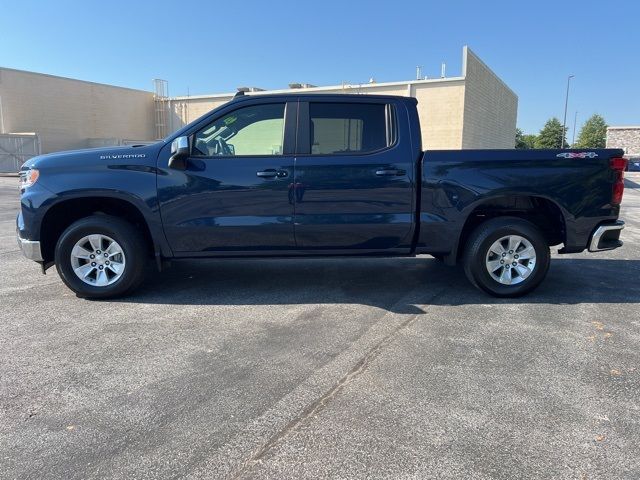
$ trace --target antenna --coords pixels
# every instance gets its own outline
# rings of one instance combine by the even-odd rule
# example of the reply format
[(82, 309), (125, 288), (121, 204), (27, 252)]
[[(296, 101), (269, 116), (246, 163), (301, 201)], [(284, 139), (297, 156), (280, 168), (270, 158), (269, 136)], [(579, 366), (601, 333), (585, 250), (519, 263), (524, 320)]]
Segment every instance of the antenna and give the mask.
[(446, 76), (446, 63), (442, 62), (441, 67), (441, 78), (445, 78)]
[(422, 79), (422, 75), (421, 70), (422, 72), (422, 66), (416, 66), (416, 80), (420, 80)]

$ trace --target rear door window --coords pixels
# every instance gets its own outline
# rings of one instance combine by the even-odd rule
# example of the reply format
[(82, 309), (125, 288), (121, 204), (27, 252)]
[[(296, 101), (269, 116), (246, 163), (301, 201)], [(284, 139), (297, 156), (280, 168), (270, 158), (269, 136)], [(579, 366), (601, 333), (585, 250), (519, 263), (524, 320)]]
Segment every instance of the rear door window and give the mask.
[(391, 106), (381, 103), (370, 104), (364, 103), (319, 103), (309, 102), (309, 122), (310, 151), (312, 155), (349, 154), (357, 154), (373, 152), (390, 146), (393, 142)]

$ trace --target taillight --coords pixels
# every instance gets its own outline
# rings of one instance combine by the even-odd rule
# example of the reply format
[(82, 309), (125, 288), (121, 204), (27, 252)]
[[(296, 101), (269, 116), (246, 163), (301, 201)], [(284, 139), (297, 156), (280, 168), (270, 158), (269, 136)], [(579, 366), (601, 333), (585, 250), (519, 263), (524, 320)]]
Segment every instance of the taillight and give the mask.
[(610, 162), (610, 167), (614, 172), (615, 176), (614, 181), (612, 194), (612, 198), (611, 202), (615, 205), (619, 205), (622, 200), (624, 189), (624, 173), (627, 164), (627, 160), (623, 158), (613, 158)]

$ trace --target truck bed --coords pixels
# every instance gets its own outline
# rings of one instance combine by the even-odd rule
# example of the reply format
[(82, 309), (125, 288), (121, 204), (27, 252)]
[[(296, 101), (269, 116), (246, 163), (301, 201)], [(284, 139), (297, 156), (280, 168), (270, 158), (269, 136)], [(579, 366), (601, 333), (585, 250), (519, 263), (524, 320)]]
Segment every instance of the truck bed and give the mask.
[(452, 250), (451, 239), (459, 236), (464, 223), (475, 215), (490, 216), (493, 208), (510, 209), (515, 213), (533, 205), (552, 227), (554, 217), (566, 226), (556, 242), (566, 244), (562, 252), (577, 252), (585, 249), (595, 224), (616, 219), (619, 214), (619, 205), (611, 205), (611, 193), (615, 175), (610, 166), (611, 159), (622, 156), (624, 151), (617, 149), (576, 150), (436, 150), (423, 152), (421, 160), (420, 232), (416, 247), (417, 252), (437, 252), (448, 253)]

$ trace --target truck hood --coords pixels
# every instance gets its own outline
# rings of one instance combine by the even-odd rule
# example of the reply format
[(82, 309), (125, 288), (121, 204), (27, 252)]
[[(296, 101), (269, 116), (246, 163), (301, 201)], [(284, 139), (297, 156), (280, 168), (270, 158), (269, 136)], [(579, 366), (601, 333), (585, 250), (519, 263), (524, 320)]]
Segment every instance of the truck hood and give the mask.
[(41, 155), (34, 157), (25, 162), (22, 169), (31, 168), (43, 169), (73, 167), (124, 164), (146, 165), (150, 166), (155, 165), (158, 152), (164, 146), (164, 142), (158, 142), (150, 145), (110, 147), (76, 150), (59, 152)]

